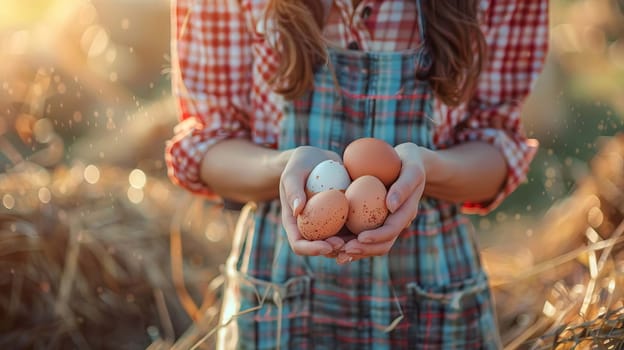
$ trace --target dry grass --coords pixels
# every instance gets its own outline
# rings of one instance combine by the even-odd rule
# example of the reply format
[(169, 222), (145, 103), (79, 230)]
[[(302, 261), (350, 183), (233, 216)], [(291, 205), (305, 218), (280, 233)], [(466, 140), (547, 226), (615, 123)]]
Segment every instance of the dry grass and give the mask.
[[(19, 168), (0, 175), (0, 192), (11, 210), (0, 210), (0, 341), (0, 348), (25, 349), (105, 348), (110, 349), (143, 348), (155, 341), (171, 344), (190, 324), (189, 312), (199, 313), (188, 306), (198, 301), (210, 299), (203, 296), (217, 272), (216, 268), (228, 251), (224, 244), (209, 241), (207, 237), (216, 240), (226, 222), (215, 219), (215, 210), (175, 190), (168, 182), (150, 178), (140, 190), (128, 185), (129, 171), (111, 167), (99, 167), (100, 179), (92, 185), (84, 179), (85, 166), (78, 163), (70, 168), (59, 167), (51, 173), (33, 164), (24, 163)], [(127, 195), (137, 191), (144, 193), (140, 203), (133, 203)], [(171, 234), (171, 214), (176, 215), (177, 233)], [(136, 193), (131, 198), (137, 202)]]
[[(591, 164), (592, 174), (581, 182), (573, 194), (549, 210), (542, 220), (533, 240), (528, 243), (511, 242), (508, 246), (500, 246), (484, 252), (484, 259), (492, 281), (504, 340), (508, 348), (545, 349), (549, 348), (564, 349), (580, 348), (617, 349), (624, 348), (624, 227), (624, 134), (607, 141)], [(523, 245), (525, 250), (517, 250)]]

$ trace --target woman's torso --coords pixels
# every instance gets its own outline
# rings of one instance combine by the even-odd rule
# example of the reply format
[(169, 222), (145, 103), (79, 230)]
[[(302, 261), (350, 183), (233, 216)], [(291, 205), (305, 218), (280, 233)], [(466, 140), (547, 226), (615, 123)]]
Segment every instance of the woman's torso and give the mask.
[[(230, 276), (238, 280), (242, 311), (260, 309), (239, 317), (239, 344), (253, 348), (263, 347), (310, 348), (380, 349), (413, 348), (438, 345), (445, 348), (488, 347), (497, 343), (486, 280), (481, 267), (468, 221), (460, 214), (458, 205), (424, 197), (420, 203), (418, 217), (403, 231), (388, 255), (362, 260), (343, 266), (328, 258), (296, 256), (290, 249), (281, 225), (279, 201), (260, 203), (243, 230), (237, 233), (242, 237), (229, 262)], [(418, 78), (420, 72), (427, 69), (428, 57), (421, 41), (416, 39), (412, 47), (380, 53), (330, 48), (330, 64), (319, 68), (315, 75), (314, 90), (293, 102), (280, 101), (282, 117), (276, 126), (279, 132), (276, 142), (280, 148), (288, 149), (301, 145), (312, 145), (341, 153), (349, 142), (360, 137), (378, 137), (393, 145), (411, 141), (425, 147), (434, 148), (433, 96), (428, 82)]]

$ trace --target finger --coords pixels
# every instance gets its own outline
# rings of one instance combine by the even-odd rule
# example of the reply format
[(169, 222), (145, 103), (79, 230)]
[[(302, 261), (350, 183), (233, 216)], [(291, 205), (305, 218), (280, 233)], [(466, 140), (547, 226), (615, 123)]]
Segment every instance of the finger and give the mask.
[(405, 202), (418, 186), (419, 186), (423, 183), (425, 178), (423, 169), (419, 166), (408, 163), (407, 162), (402, 168), (399, 177), (390, 188), (386, 197), (386, 205), (389, 211), (392, 213), (396, 212)]
[(352, 261), (353, 261), (353, 257), (343, 252), (340, 252), (336, 258), (336, 262), (341, 265), (344, 264), (348, 263)]
[(339, 155), (335, 152), (327, 150), (325, 150), (325, 153), (328, 159), (336, 161), (342, 164), (343, 162), (343, 161)]
[(324, 241), (331, 245), (332, 249), (333, 250), (329, 253), (323, 255), (329, 258), (336, 258), (344, 245), (345, 245), (345, 241), (341, 238), (337, 236), (333, 236), (328, 238)]
[(382, 226), (376, 229), (364, 231), (357, 236), (357, 241), (363, 244), (370, 244), (386, 242), (395, 239), (413, 220), (417, 216), (419, 202), (422, 195), (422, 186), (415, 191), (414, 191), (403, 206), (399, 210), (394, 213), (389, 215)]
[(350, 262), (352, 263), (363, 259), (370, 258), (369, 256), (357, 255), (350, 255), (351, 259)]
[(363, 259), (370, 258), (370, 256), (358, 255), (351, 255), (344, 253), (343, 254), (345, 255), (340, 256), (340, 262), (337, 256), (336, 259), (337, 263), (342, 264), (348, 263), (352, 263)]
[(326, 239), (325, 241), (332, 246), (332, 250), (329, 254), (325, 254), (323, 255), (329, 258), (336, 258), (344, 246), (345, 244), (345, 240), (339, 236), (335, 235)]
[(345, 253), (353, 257), (360, 256), (366, 257), (386, 255), (390, 250), (395, 242), (398, 235), (392, 239), (388, 241), (378, 243), (368, 244), (364, 244), (356, 240), (354, 240), (345, 245), (344, 249)]
[(338, 251), (333, 251), (328, 254), (323, 255), (325, 256), (325, 257), (334, 259), (337, 258), (340, 252)]
[(345, 241), (341, 238), (338, 236), (334, 236), (327, 238), (325, 241), (329, 244), (330, 244), (333, 250), (334, 251), (338, 251), (345, 245)]
[(280, 183), (280, 188), (279, 190), (280, 194), (281, 212), (282, 222), (284, 227), (289, 235), (289, 239), (292, 232), (297, 232), (292, 234), (295, 238), (300, 239), (301, 237), (298, 231), (296, 223), (296, 218), (293, 212), (292, 207), (288, 204), (287, 200), (282, 183)]
[(329, 255), (333, 250), (331, 246), (327, 242), (323, 241), (310, 241), (303, 239), (290, 242), (290, 243), (293, 250), (296, 254), (304, 256), (310, 256)]
[(349, 241), (357, 238), (358, 237), (346, 228), (346, 226), (343, 226), (341, 229), (334, 237), (338, 237), (339, 238), (345, 243)]
[(358, 235), (355, 241), (361, 244), (372, 244), (385, 242), (393, 240), (406, 227), (412, 216), (410, 208), (405, 206), (395, 213), (390, 215), (388, 217), (383, 225), (376, 229), (365, 231)]

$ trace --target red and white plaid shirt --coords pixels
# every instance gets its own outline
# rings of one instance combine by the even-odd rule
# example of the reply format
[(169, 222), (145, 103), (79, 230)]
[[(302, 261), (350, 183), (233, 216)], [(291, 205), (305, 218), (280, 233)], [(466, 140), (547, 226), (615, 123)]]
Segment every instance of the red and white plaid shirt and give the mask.
[[(260, 20), (267, 0), (175, 0), (172, 9), (173, 92), (179, 103), (180, 122), (175, 129), (175, 134), (167, 144), (165, 156), (170, 176), (175, 183), (193, 192), (209, 196), (215, 195), (200, 179), (200, 164), (206, 149), (218, 141), (229, 138), (248, 138), (261, 145), (276, 148), (283, 100), (269, 88), (267, 81), (278, 63), (266, 40), (265, 27)], [(497, 147), (505, 156), (508, 167), (507, 182), (495, 199), (488, 203), (464, 203), (464, 211), (485, 213), (494, 208), (522, 182), (537, 148), (536, 140), (527, 140), (521, 128), (520, 108), (543, 66), (548, 46), (548, 0), (480, 0), (480, 21), (489, 49), (488, 65), (481, 75), (475, 96), (466, 104), (452, 109), (436, 100), (435, 108), (436, 128), (433, 141), (441, 148), (468, 141), (486, 141)], [(416, 2), (404, 0), (364, 0), (353, 10), (351, 0), (322, 0), (330, 10), (324, 32), (329, 41), (344, 48), (355, 42), (361, 50), (380, 51), (404, 50), (418, 45), (418, 23)]]

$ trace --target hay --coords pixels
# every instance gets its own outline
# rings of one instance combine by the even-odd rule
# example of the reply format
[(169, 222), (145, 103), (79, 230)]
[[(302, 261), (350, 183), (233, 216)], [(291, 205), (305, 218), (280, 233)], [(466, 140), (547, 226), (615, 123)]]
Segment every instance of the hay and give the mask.
[(624, 134), (605, 141), (600, 153), (591, 161), (592, 174), (581, 182), (573, 194), (551, 209), (545, 216), (535, 234), (536, 239), (528, 244), (525, 250), (518, 251), (515, 241), (508, 246), (501, 246), (484, 252), (484, 260), (491, 279), (504, 341), (507, 349), (584, 349), (588, 348), (611, 349), (624, 349), (624, 343), (624, 218)]
[[(128, 181), (130, 171), (108, 166), (89, 167), (77, 162), (71, 167), (60, 166), (51, 172), (32, 163), (23, 163), (0, 176), (1, 209), (0, 214), (0, 341), (0, 348), (25, 349), (45, 348), (50, 349), (80, 348), (125, 349), (145, 348), (153, 343), (172, 344), (191, 323), (185, 304), (202, 300), (210, 282), (217, 274), (214, 268), (222, 261), (227, 251), (223, 244), (213, 242), (228, 223), (215, 218), (220, 208), (207, 206), (174, 188), (168, 181), (149, 177), (140, 188), (132, 187)], [(171, 215), (176, 213), (179, 220), (177, 249), (171, 251), (170, 238)], [(178, 270), (171, 270), (171, 256), (176, 261)]]

